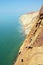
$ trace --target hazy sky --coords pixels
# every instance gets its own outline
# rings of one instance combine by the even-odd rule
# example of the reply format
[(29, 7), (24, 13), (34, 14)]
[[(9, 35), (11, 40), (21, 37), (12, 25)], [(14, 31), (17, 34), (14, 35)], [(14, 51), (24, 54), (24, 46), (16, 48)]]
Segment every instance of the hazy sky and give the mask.
[(40, 9), (41, 5), (43, 4), (43, 0), (0, 0), (0, 15), (15, 15), (15, 14), (24, 12), (24, 13), (32, 11), (36, 11)]

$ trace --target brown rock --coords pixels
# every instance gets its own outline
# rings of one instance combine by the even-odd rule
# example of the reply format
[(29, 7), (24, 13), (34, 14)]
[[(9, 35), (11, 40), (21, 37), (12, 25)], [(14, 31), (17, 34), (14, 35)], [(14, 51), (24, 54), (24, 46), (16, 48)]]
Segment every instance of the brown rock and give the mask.
[(43, 14), (43, 4), (40, 10), (40, 15)]

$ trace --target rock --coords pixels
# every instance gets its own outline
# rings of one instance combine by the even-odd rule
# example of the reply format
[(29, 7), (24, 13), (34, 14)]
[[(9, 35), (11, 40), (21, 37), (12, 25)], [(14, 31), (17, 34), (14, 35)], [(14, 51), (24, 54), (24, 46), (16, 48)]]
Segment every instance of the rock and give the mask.
[[(17, 59), (14, 65), (43, 65), (43, 17), (42, 17), (42, 14), (43, 14), (43, 7), (40, 9), (40, 11), (38, 11), (38, 13), (36, 14), (36, 13), (29, 14), (29, 15), (27, 14), (21, 17), (21, 18), (23, 18), (23, 19), (21, 19), (25, 29), (26, 28), (25, 31), (27, 30), (28, 31), (26, 34), (27, 34), (26, 38), (23, 43), (22, 46), (20, 47), (20, 50), (19, 50), (20, 54), (18, 55)], [(30, 25), (30, 28), (29, 28), (29, 25)], [(36, 26), (36, 25), (38, 25)], [(41, 16), (40, 16), (41, 15)], [(40, 17), (39, 16), (40, 16)], [(24, 18), (23, 17), (24, 17)], [(35, 18), (34, 17), (35, 17)], [(27, 29), (28, 28), (28, 29)], [(29, 29), (30, 29), (30, 30)], [(21, 52), (20, 51), (21, 51)]]

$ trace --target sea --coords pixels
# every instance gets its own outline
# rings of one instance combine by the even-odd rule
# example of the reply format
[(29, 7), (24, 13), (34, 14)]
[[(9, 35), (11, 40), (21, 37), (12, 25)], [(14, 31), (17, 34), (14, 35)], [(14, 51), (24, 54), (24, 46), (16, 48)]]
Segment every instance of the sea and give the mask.
[(15, 63), (18, 53), (20, 46), (22, 45), (25, 38), (24, 29), (22, 24), (19, 19), (19, 17), (22, 15), (15, 15), (13, 16), (1, 16), (0, 19), (0, 65), (13, 65)]

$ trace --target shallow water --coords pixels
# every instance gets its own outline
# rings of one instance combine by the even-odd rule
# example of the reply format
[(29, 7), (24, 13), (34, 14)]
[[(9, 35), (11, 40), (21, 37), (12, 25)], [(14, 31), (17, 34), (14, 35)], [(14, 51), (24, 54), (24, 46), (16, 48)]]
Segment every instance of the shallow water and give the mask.
[(24, 31), (23, 33), (23, 28), (21, 24), (18, 19), (19, 19), (19, 16), (4, 16), (0, 18), (0, 65), (13, 65), (14, 62), (17, 56), (18, 51), (20, 46), (21, 46), (22, 43), (25, 38)]

